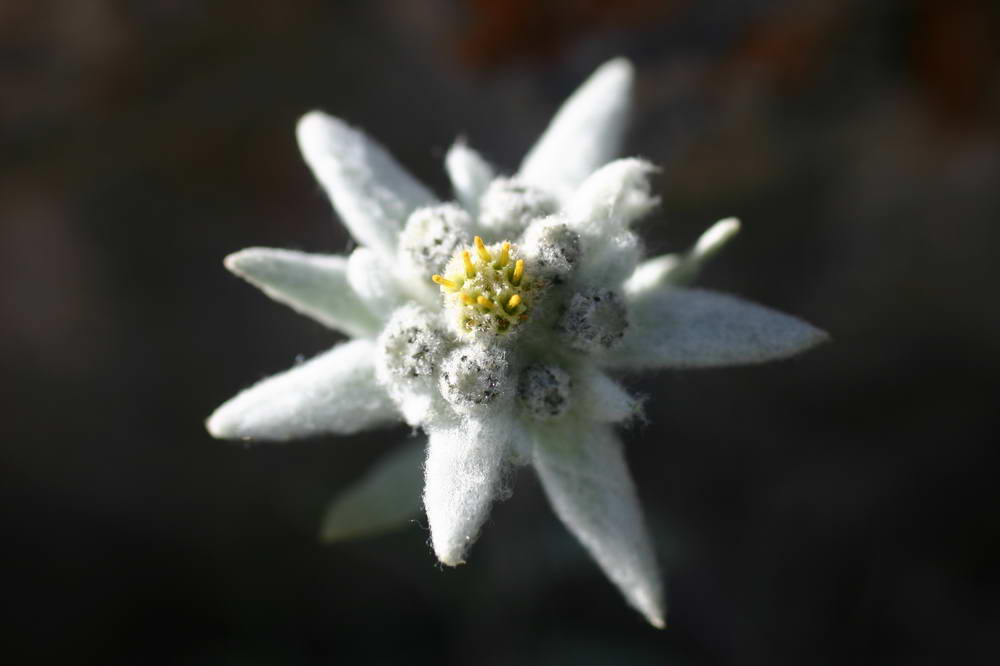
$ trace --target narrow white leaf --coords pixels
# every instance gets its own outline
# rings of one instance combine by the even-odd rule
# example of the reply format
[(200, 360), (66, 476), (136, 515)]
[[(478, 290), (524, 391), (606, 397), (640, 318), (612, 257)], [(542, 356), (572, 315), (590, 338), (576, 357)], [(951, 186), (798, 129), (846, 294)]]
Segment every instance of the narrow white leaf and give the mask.
[(378, 332), (378, 322), (347, 282), (347, 259), (341, 256), (310, 254), (290, 250), (266, 248), (248, 248), (225, 257), (225, 267), (260, 289), (271, 298), (329, 327), (353, 336), (368, 336)]
[(573, 409), (580, 418), (599, 423), (617, 423), (627, 421), (641, 414), (641, 402), (627, 392), (623, 387), (600, 370), (586, 366), (574, 373), (573, 398), (574, 402)]
[(693, 282), (705, 262), (719, 252), (740, 230), (740, 221), (735, 218), (727, 218), (717, 222), (700, 236), (693, 248), (682, 254), (668, 254), (653, 258), (641, 263), (623, 285), (626, 295), (631, 299), (641, 298), (643, 293), (655, 291), (671, 285), (685, 285)]
[(453, 144), (446, 155), (445, 164), (455, 195), (463, 207), (474, 217), (478, 216), (479, 206), (479, 200), (495, 176), (494, 169), (480, 154), (471, 148), (460, 139)]
[(701, 289), (670, 287), (644, 292), (629, 302), (630, 322), (623, 343), (608, 353), (605, 359), (608, 365), (630, 369), (711, 367), (760, 363), (792, 356), (827, 340), (829, 336), (823, 331), (797, 318), (733, 296)]
[(380, 144), (341, 120), (315, 110), (302, 117), (297, 128), (297, 136), (301, 152), (319, 182), (323, 186), (346, 227), (357, 241), (390, 258), (395, 256), (398, 235), (408, 215), (416, 208), (437, 202), (432, 193), (402, 168)]
[(366, 340), (355, 340), (337, 346), (291, 369), (263, 380), (238, 394), (218, 408), (205, 423), (213, 437), (229, 439), (283, 440), (327, 434), (348, 434), (398, 421), (399, 415), (385, 390), (376, 383), (373, 365), (373, 343)]
[(424, 504), (430, 528), (433, 548), (439, 560), (450, 567), (462, 564), (468, 548), (475, 542), (495, 500), (504, 496), (504, 470), (516, 425), (508, 408), (491, 412), (481, 419), (472, 418), (424, 426), (429, 438), (425, 474)]
[(366, 247), (358, 247), (352, 252), (347, 261), (346, 276), (350, 286), (374, 318), (381, 323), (388, 320), (394, 310), (407, 300), (393, 270), (393, 264), (374, 251)]
[(536, 431), (533, 463), (552, 506), (559, 518), (579, 540), (631, 605), (641, 612), (652, 625), (661, 628), (665, 625), (665, 609), (662, 597), (662, 587), (656, 560), (634, 485), (625, 462), (622, 444), (610, 427), (579, 422), (562, 428)]
[(326, 542), (336, 542), (380, 533), (403, 526), (419, 515), (426, 441), (423, 437), (405, 442), (394, 448), (380, 459), (356, 482), (339, 493), (328, 506), (319, 536)]
[(563, 104), (544, 133), (523, 160), (518, 175), (528, 182), (547, 190), (564, 199), (593, 171), (619, 154), (630, 107), (630, 96), (633, 78), (633, 67), (626, 59), (618, 58), (604, 64)]

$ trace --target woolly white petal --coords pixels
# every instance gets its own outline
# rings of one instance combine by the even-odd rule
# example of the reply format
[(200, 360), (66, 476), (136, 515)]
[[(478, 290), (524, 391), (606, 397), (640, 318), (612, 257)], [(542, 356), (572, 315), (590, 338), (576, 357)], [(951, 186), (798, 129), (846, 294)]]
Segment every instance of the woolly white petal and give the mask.
[(353, 336), (365, 336), (378, 333), (378, 322), (347, 282), (347, 258), (338, 256), (310, 254), (289, 250), (266, 248), (248, 248), (225, 257), (225, 266), (231, 271), (262, 290), (268, 296), (325, 325)]
[(619, 154), (630, 104), (630, 96), (633, 78), (633, 67), (626, 59), (618, 58), (604, 64), (566, 101), (554, 117), (547, 129), (523, 160), (519, 174), (524, 180), (564, 198), (592, 172)]
[(391, 264), (375, 251), (365, 247), (358, 247), (351, 254), (347, 261), (346, 277), (351, 287), (358, 295), (371, 314), (379, 321), (387, 320), (395, 308), (404, 303), (406, 299), (396, 278)]
[(659, 203), (659, 199), (651, 195), (649, 177), (657, 168), (650, 163), (637, 158), (625, 158), (608, 163), (589, 176), (574, 192), (567, 205), (567, 216), (572, 227), (583, 234), (595, 235), (619, 232), (629, 227), (631, 223), (645, 215)]
[(351, 127), (339, 119), (315, 110), (303, 116), (297, 126), (297, 136), (301, 152), (319, 182), (323, 186), (346, 227), (357, 241), (389, 257), (395, 256), (398, 234), (409, 213), (418, 207), (436, 202), (432, 193), (402, 168), (383, 147), (360, 131)]
[(421, 489), (423, 477), (422, 465), (426, 440), (421, 437), (395, 448), (379, 460), (356, 482), (341, 492), (328, 506), (320, 533), (321, 538), (328, 542), (341, 541), (383, 532), (405, 525), (419, 514)]
[(641, 246), (638, 236), (629, 229), (630, 224), (658, 204), (658, 199), (650, 195), (649, 174), (656, 168), (641, 159), (629, 158), (609, 163), (590, 176), (579, 186), (567, 205), (567, 219), (569, 226), (580, 233), (582, 257), (577, 269), (577, 278), (582, 284), (616, 286), (633, 273), (641, 256)]
[(623, 285), (626, 295), (632, 299), (639, 298), (645, 292), (658, 290), (669, 285), (686, 285), (694, 280), (702, 265), (715, 254), (738, 233), (741, 224), (737, 218), (726, 218), (716, 223), (700, 236), (694, 247), (684, 254), (667, 254), (646, 261), (639, 265), (633, 274)]
[(599, 423), (616, 423), (626, 421), (641, 413), (641, 402), (629, 394), (616, 382), (601, 371), (586, 365), (575, 374), (573, 391), (575, 412), (582, 418)]
[(656, 627), (665, 627), (665, 610), (662, 598), (662, 588), (656, 560), (633, 483), (625, 462), (622, 444), (611, 428), (583, 422), (576, 427), (537, 431), (533, 463), (556, 514), (591, 554), (605, 573), (620, 589), (629, 603), (638, 610)]
[(445, 165), (456, 196), (461, 205), (474, 217), (478, 216), (479, 200), (495, 176), (495, 172), (491, 165), (482, 158), (480, 154), (466, 145), (463, 141), (459, 140), (452, 145), (446, 156)]
[(488, 516), (493, 502), (504, 495), (504, 469), (516, 424), (508, 409), (487, 414), (483, 419), (468, 419), (463, 422), (441, 423), (425, 426), (429, 439), (425, 471), (424, 503), (435, 553), (442, 563), (452, 566), (464, 563), (464, 554), (477, 538), (481, 527)]
[(398, 414), (387, 394), (375, 381), (373, 362), (373, 343), (366, 340), (355, 340), (337, 346), (291, 369), (263, 380), (238, 394), (218, 408), (205, 423), (213, 437), (231, 439), (285, 440), (329, 433), (348, 434), (399, 420)]
[(792, 356), (829, 339), (825, 332), (795, 317), (729, 295), (700, 289), (674, 287), (645, 293), (630, 302), (630, 324), (622, 344), (608, 353), (605, 359), (610, 366), (640, 369), (659, 367), (683, 368), (710, 367), (759, 363)]

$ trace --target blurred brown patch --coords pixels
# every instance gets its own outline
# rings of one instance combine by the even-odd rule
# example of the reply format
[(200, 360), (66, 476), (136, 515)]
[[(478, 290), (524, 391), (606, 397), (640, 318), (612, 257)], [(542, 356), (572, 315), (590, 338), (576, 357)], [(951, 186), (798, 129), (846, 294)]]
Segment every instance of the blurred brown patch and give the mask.
[(488, 68), (522, 57), (550, 57), (566, 45), (588, 33), (601, 30), (639, 26), (651, 20), (661, 20), (686, 3), (682, 0), (586, 0), (578, 2), (539, 2), (535, 0), (466, 0), (462, 3), (467, 7), (471, 20), (458, 44), (459, 55), (463, 62), (475, 68)]
[(917, 0), (916, 22), (909, 42), (910, 58), (920, 90), (937, 119), (954, 128), (983, 123), (996, 110), (995, 86), (1000, 65), (997, 46), (997, 6), (984, 0), (954, 0), (950, 3), (931, 0)]
[(736, 45), (730, 57), (721, 64), (715, 76), (718, 82), (726, 86), (735, 78), (745, 78), (748, 70), (769, 83), (788, 92), (793, 92), (813, 79), (817, 67), (829, 53), (830, 45), (850, 8), (833, 2), (822, 5), (812, 5), (773, 15), (749, 27), (740, 43)]

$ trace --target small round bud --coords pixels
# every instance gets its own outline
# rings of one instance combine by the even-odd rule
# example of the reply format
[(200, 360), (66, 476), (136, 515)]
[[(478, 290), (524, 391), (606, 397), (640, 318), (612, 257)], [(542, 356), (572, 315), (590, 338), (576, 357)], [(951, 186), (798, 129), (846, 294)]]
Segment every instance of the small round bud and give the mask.
[(393, 380), (417, 380), (431, 377), (448, 347), (448, 342), (445, 334), (438, 325), (434, 317), (416, 305), (407, 305), (395, 311), (378, 341), (376, 368), (379, 375), (389, 383)]
[(429, 274), (439, 272), (459, 247), (469, 242), (472, 236), (473, 221), (466, 211), (453, 203), (418, 208), (409, 217), (400, 236), (400, 255), (413, 266), (418, 274)]
[(533, 221), (524, 233), (523, 245), (525, 254), (529, 257), (539, 276), (558, 284), (571, 274), (580, 258), (581, 253), (580, 236), (556, 216)]
[(560, 367), (548, 365), (535, 365), (525, 368), (521, 373), (518, 381), (517, 394), (524, 409), (533, 417), (540, 420), (553, 420), (563, 415), (569, 409), (572, 384), (570, 375)]
[(514, 237), (520, 234), (532, 220), (552, 214), (557, 210), (558, 205), (555, 199), (544, 191), (526, 184), (516, 179), (498, 178), (492, 181), (480, 200), (480, 225), (496, 237)]
[(506, 392), (510, 381), (508, 355), (502, 348), (473, 345), (464, 345), (451, 352), (443, 361), (440, 372), (439, 387), (442, 395), (452, 406), (461, 409), (466, 409), (491, 403)]
[(557, 326), (558, 331), (569, 346), (579, 351), (594, 352), (610, 349), (621, 340), (628, 325), (626, 309), (620, 296), (615, 291), (604, 289), (590, 289), (573, 294), (568, 302)]

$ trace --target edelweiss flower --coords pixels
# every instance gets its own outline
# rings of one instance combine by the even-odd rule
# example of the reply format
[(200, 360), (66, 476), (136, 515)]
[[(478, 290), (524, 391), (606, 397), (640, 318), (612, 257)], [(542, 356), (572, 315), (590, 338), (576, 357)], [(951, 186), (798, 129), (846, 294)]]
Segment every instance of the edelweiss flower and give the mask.
[[(226, 258), (226, 266), (282, 303), (354, 338), (288, 371), (261, 381), (221, 406), (206, 422), (211, 435), (221, 438), (280, 440), (329, 433), (348, 434), (401, 420), (427, 433), (423, 498), (434, 551), (444, 565), (462, 564), (495, 500), (505, 495), (508, 468), (532, 464), (556, 513), (633, 605), (656, 627), (665, 625), (659, 571), (615, 427), (636, 417), (641, 406), (613, 377), (625, 370), (708, 367), (761, 362), (793, 355), (825, 340), (825, 333), (799, 320), (731, 296), (685, 287), (703, 262), (739, 229), (736, 219), (720, 221), (688, 253), (643, 260), (633, 224), (657, 204), (647, 180), (654, 168), (640, 158), (613, 160), (621, 144), (632, 78), (631, 64), (619, 58), (602, 66), (564, 105), (513, 177), (499, 176), (477, 153), (459, 141), (450, 150), (445, 161), (458, 203), (441, 203), (371, 139), (337, 119), (314, 111), (300, 121), (297, 133), (301, 151), (359, 246), (347, 257), (251, 247)], [(376, 528), (407, 515), (407, 494), (415, 504), (417, 492), (399, 480), (420, 470), (420, 459), (407, 452), (381, 465), (368, 480), (335, 505), (329, 518), (331, 536), (363, 529), (359, 516), (368, 516)]]

